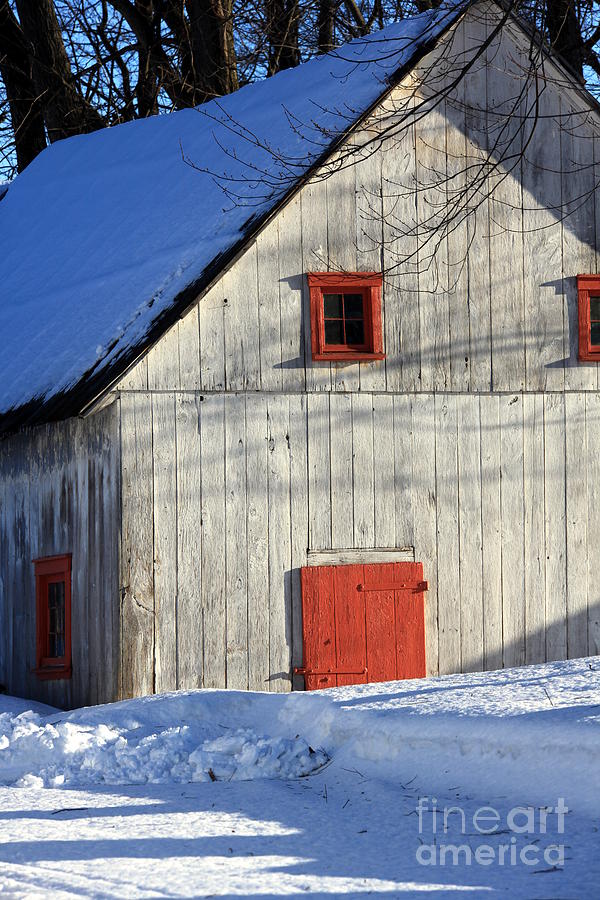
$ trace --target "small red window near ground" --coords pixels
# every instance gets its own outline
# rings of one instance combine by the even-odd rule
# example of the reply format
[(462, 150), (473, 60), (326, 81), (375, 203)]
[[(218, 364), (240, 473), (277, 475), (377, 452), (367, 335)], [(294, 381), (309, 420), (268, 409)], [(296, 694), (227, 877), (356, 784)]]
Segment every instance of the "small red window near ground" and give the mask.
[(578, 293), (579, 345), (579, 359), (583, 361), (600, 361), (600, 275), (579, 275), (577, 279)]
[(308, 273), (311, 305), (311, 321), (312, 355), (314, 360), (375, 360), (384, 358), (381, 319), (381, 292), (382, 278), (381, 273), (338, 273), (334, 272), (318, 273)]
[(42, 679), (62, 679), (69, 678), (72, 672), (71, 649), (71, 554), (34, 560), (36, 583), (36, 675)]

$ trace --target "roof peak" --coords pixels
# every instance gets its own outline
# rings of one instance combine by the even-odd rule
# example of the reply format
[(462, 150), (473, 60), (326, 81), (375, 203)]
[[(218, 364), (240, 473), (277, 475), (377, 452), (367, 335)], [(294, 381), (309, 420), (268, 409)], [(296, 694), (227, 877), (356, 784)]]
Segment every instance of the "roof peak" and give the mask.
[[(385, 93), (399, 72), (415, 62), (470, 4), (448, 4), (392, 26), (197, 108), (137, 121), (57, 142), (42, 153), (13, 183), (0, 205), (0, 238), (4, 250), (0, 262), (0, 329), (4, 342), (0, 355), (0, 430), (75, 415), (125, 371), (158, 338), (243, 246), (260, 225)], [(239, 197), (233, 203), (217, 176), (237, 186)], [(198, 167), (186, 165), (183, 155)]]

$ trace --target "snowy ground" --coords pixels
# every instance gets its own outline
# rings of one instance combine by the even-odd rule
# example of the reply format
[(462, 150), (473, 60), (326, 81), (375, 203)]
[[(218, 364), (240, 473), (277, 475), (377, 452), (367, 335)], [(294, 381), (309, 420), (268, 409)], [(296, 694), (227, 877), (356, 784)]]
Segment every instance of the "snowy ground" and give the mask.
[(18, 715), (31, 705), (0, 697), (0, 785), (0, 895), (12, 897), (261, 897), (410, 896), (540, 898), (597, 898), (600, 894), (599, 772), (600, 660), (592, 659), (491, 673), (339, 689), (318, 694), (274, 695), (214, 691), (173, 694), (65, 714), (40, 708)]

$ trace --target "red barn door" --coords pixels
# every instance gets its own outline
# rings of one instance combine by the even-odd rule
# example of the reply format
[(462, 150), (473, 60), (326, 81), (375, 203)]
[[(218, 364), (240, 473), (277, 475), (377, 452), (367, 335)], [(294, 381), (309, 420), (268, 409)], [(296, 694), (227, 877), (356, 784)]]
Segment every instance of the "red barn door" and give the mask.
[(380, 564), (305, 567), (301, 570), (304, 666), (296, 672), (305, 675), (306, 690), (352, 684), (425, 677), (424, 593), (427, 587), (421, 563), (384, 563)]

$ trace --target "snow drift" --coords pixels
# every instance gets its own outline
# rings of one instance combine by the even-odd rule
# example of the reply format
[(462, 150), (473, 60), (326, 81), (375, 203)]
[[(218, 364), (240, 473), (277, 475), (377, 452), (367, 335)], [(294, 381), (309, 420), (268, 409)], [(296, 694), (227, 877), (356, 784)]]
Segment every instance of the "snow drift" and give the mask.
[(596, 813), (597, 799), (590, 787), (599, 783), (600, 662), (595, 658), (500, 671), (333, 689), (327, 691), (291, 695), (211, 690), (174, 693), (63, 713), (5, 711), (0, 716), (0, 783), (39, 786), (184, 782), (268, 778), (295, 778), (313, 773), (328, 761), (373, 777), (404, 783), (417, 778), (432, 791), (448, 792), (457, 787), (486, 797), (503, 796), (534, 804), (561, 796), (577, 811)]
[[(0, 778), (3, 782), (29, 787), (88, 786), (96, 784), (179, 783), (224, 780), (249, 780), (257, 778), (294, 778), (309, 774), (328, 761), (324, 751), (315, 751), (301, 738), (272, 738), (260, 735), (249, 729), (219, 727), (213, 724), (196, 725), (176, 724), (169, 727), (153, 726), (131, 715), (126, 722), (118, 715), (107, 715), (108, 724), (63, 720), (53, 717), (45, 722), (37, 713), (25, 712), (16, 716), (6, 713), (0, 716)], [(195, 698), (191, 696), (189, 702), (191, 707)]]

